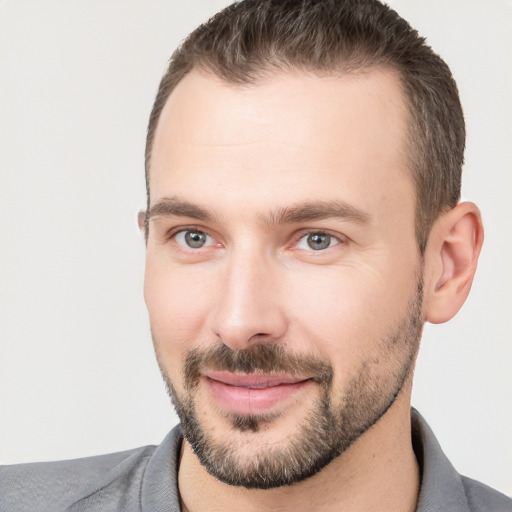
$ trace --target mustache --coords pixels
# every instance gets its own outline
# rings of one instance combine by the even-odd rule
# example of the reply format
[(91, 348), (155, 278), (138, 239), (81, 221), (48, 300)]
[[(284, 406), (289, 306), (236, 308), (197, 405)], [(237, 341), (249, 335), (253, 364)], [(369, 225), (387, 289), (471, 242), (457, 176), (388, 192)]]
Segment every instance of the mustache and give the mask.
[(183, 368), (184, 387), (188, 390), (192, 390), (197, 386), (202, 372), (206, 370), (224, 371), (248, 374), (256, 373), (273, 374), (284, 374), (296, 377), (306, 377), (324, 386), (331, 386), (334, 371), (330, 362), (309, 354), (296, 354), (285, 350), (283, 346), (271, 343), (252, 345), (246, 349), (234, 350), (224, 344), (202, 349), (196, 348), (191, 350), (186, 357)]

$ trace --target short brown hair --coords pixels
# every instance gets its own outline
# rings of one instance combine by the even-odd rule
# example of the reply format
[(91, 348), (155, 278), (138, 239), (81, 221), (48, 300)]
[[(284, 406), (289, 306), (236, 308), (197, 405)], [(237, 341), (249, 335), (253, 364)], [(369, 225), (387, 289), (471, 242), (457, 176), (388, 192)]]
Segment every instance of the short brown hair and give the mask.
[(194, 68), (199, 68), (213, 73), (229, 83), (250, 84), (268, 74), (290, 70), (302, 70), (315, 73), (343, 73), (386, 66), (398, 72), (406, 99), (410, 117), (408, 132), (408, 157), (416, 191), (416, 235), (420, 250), (423, 254), (432, 225), (441, 213), (456, 205), (460, 196), (461, 173), (464, 155), (465, 133), (464, 119), (456, 85), (448, 66), (425, 42), (412, 27), (393, 10), (376, 0), (244, 0), (230, 5), (192, 32), (172, 55), (168, 68), (161, 81), (149, 121), (146, 145), (146, 183), (149, 209), (149, 170), (153, 140), (161, 112), (174, 87)]

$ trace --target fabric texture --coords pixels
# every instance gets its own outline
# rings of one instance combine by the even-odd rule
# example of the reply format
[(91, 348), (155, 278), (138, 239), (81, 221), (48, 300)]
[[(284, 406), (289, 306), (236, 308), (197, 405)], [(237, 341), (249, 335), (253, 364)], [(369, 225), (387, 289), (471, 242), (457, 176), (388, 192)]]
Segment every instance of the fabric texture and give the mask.
[[(181, 512), (177, 482), (178, 462), (182, 438), (179, 426), (171, 431), (159, 446), (148, 446), (124, 452), (66, 461), (24, 464), (0, 467), (0, 512)], [(512, 512), (512, 499), (485, 485), (460, 475), (445, 456), (434, 435), (421, 415), (412, 409), (412, 437), (414, 449), (421, 469), (421, 488), (416, 512)]]

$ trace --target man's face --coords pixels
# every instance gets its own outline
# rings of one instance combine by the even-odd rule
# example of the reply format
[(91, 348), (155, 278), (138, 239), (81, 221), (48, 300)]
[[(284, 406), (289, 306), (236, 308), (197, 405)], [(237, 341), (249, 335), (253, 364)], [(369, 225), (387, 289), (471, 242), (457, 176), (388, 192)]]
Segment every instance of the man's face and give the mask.
[(179, 413), (186, 438), (209, 473), (230, 484), (264, 488), (293, 483), (316, 473), (358, 439), (398, 400), (407, 400), (410, 374), (421, 332), (421, 265), (414, 232), (414, 187), (406, 166), (406, 112), (397, 77), (391, 72), (379, 71), (324, 78), (297, 73), (273, 76), (256, 85), (234, 86), (195, 71), (183, 79), (168, 100), (157, 129), (150, 172), (150, 218), (146, 268), (145, 295), (157, 357)]

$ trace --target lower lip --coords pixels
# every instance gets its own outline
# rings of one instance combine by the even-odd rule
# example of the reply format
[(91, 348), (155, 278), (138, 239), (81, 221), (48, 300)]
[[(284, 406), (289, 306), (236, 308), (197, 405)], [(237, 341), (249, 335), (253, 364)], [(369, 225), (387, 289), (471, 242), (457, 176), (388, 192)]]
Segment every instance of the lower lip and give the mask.
[(295, 383), (283, 384), (262, 388), (247, 388), (225, 384), (225, 383), (207, 378), (206, 380), (213, 396), (222, 409), (228, 412), (247, 415), (250, 414), (261, 414), (270, 412), (277, 405), (285, 401), (302, 390), (311, 383), (309, 380), (302, 381)]

